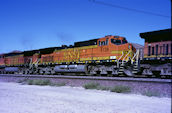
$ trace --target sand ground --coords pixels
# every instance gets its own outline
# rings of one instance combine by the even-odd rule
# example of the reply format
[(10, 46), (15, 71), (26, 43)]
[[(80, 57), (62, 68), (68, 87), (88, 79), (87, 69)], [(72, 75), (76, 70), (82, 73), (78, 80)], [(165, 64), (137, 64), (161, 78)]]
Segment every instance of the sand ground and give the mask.
[(171, 98), (148, 97), (146, 96), (139, 95), (133, 94), (120, 94), (107, 91), (89, 90), (85, 90), (84, 88), (80, 87), (75, 87), (65, 86), (61, 87), (43, 86), (27, 85), (23, 85), (16, 83), (14, 83), (0, 82), (0, 113), (171, 113)]

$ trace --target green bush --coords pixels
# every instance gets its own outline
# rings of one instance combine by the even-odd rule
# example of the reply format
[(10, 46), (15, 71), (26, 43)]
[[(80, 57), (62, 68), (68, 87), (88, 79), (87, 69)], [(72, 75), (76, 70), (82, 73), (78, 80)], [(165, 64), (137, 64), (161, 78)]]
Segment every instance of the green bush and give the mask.
[(51, 84), (50, 80), (38, 80), (34, 79), (36, 80), (27, 80), (27, 84), (30, 85), (50, 85)]
[(51, 84), (50, 80), (33, 80), (33, 84), (36, 85), (50, 85)]
[(33, 80), (27, 80), (27, 84), (30, 85), (34, 85), (33, 82)]
[(115, 86), (109, 90), (112, 92), (121, 93), (126, 93), (131, 92), (131, 88), (127, 86), (118, 85), (116, 86)]
[(65, 86), (67, 84), (64, 82), (58, 82), (60, 83), (55, 83), (49, 84), (52, 86)]
[(35, 79), (33, 80), (29, 79), (25, 79), (23, 80), (19, 80), (18, 83), (26, 84), (31, 85), (39, 85), (43, 86), (44, 85), (57, 86), (64, 86), (67, 84), (65, 82), (53, 83), (49, 80), (45, 80)]
[(142, 93), (142, 94), (149, 97), (156, 96), (156, 97), (160, 97), (160, 93), (158, 91), (154, 91), (148, 90)]
[(92, 82), (90, 83), (84, 84), (83, 88), (84, 87), (86, 89), (97, 89), (98, 87), (99, 85), (100, 87), (99, 83), (96, 83)]

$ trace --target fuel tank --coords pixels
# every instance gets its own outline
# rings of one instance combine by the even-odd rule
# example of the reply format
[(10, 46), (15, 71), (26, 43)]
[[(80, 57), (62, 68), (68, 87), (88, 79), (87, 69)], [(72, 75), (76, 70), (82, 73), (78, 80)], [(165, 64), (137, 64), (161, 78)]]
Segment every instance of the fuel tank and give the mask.
[(54, 67), (55, 72), (63, 72), (69, 73), (72, 72), (70, 73), (75, 72), (78, 73), (76, 72), (81, 73), (87, 72), (86, 71), (86, 66), (84, 65), (59, 65)]
[(8, 72), (18, 72), (19, 70), (19, 68), (17, 67), (5, 67), (5, 71)]

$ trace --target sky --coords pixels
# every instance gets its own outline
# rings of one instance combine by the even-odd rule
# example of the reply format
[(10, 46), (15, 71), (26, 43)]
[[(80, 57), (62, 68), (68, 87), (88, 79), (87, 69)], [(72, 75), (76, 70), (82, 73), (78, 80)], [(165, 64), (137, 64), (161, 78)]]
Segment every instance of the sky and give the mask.
[(73, 45), (75, 42), (99, 38), (103, 37), (107, 35), (114, 35), (126, 37), (129, 42), (144, 45), (144, 40), (140, 38), (139, 33), (152, 31), (171, 28), (171, 0), (0, 0), (0, 53), (7, 53), (16, 50), (24, 51), (43, 48), (52, 47), (57, 47), (63, 45)]

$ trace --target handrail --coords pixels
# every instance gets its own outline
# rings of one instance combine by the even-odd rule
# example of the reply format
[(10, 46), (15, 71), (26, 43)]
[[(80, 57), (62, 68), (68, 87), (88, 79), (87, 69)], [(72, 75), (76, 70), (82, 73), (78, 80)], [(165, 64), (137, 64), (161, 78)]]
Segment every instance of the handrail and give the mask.
[(30, 58), (30, 62), (29, 65), (33, 64), (32, 63), (32, 58)]
[(31, 58), (29, 66), (30, 66), (30, 69), (33, 65), (37, 66), (37, 65), (40, 60), (40, 58), (39, 58), (34, 62), (32, 64), (32, 58)]
[(136, 60), (139, 60), (140, 52), (139, 48), (137, 51), (138, 51), (138, 56), (137, 54)]
[(30, 58), (29, 68), (33, 67), (32, 66), (32, 58)]
[(117, 66), (119, 69), (119, 61), (123, 56), (124, 54), (122, 50), (122, 55), (120, 57), (117, 61)]
[(35, 63), (35, 67), (38, 67), (38, 64), (40, 60), (40, 59), (39, 57)]
[(35, 63), (34, 61), (35, 66), (37, 66), (40, 60), (40, 59), (39, 57), (36, 61)]
[(123, 62), (127, 56), (128, 56), (131, 51), (130, 49), (123, 59), (122, 62), (123, 64)]
[(139, 50), (138, 48), (137, 52), (136, 52), (131, 60), (132, 65), (133, 64), (133, 60), (136, 56), (137, 54), (137, 59), (138, 61), (139, 54)]

